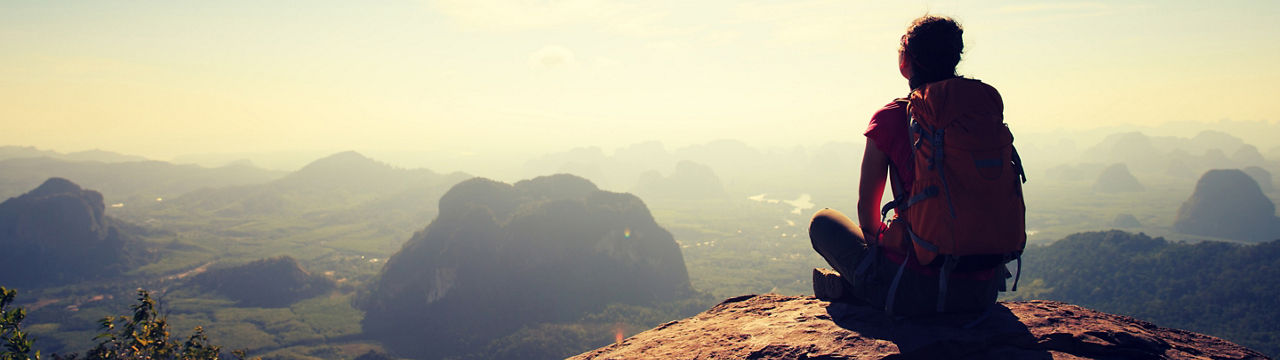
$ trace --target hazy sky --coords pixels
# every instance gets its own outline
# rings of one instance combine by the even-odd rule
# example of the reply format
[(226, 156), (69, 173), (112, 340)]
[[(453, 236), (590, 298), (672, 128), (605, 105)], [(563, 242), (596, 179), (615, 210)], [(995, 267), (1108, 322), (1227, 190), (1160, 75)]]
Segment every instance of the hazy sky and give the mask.
[(436, 151), (547, 151), (591, 144), (607, 148), (658, 139), (674, 146), (730, 137), (761, 145), (815, 144), (835, 140), (857, 140), (872, 111), (907, 90), (896, 68), (896, 43), (909, 21), (927, 11), (955, 17), (965, 26), (966, 54), (960, 72), (993, 83), (1005, 96), (1007, 121), (1018, 131), (1039, 132), (1117, 124), (1155, 125), (1168, 121), (1279, 121), (1280, 1), (1031, 2), (1027, 1), (616, 1), (612, 0), (520, 1), (463, 0), (415, 1), (6, 1), (0, 2), (0, 143), (70, 151), (98, 148), (163, 158), (189, 153), (299, 150)]

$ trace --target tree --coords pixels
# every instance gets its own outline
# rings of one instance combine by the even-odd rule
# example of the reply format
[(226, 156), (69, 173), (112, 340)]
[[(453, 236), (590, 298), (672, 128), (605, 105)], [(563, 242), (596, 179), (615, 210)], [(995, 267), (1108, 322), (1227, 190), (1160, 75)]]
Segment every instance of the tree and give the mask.
[(28, 334), (21, 330), (20, 324), (26, 315), (24, 308), (7, 309), (16, 297), (17, 291), (0, 286), (0, 339), (4, 341), (4, 346), (0, 351), (0, 360), (37, 360), (41, 357), (39, 351), (32, 351), (33, 342)]
[[(221, 347), (210, 343), (201, 327), (196, 327), (191, 335), (183, 342), (171, 338), (166, 317), (158, 314), (156, 302), (146, 290), (138, 289), (138, 304), (131, 306), (132, 316), (108, 316), (99, 321), (103, 332), (95, 338), (102, 341), (86, 353), (85, 358), (91, 360), (142, 360), (217, 360), (221, 358)], [(0, 349), (0, 360), (40, 360), (40, 351), (33, 351), (33, 342), (27, 333), (21, 330), (20, 324), (27, 314), (23, 308), (7, 309), (16, 297), (17, 292), (0, 286), (0, 341), (4, 341), (4, 347)], [(57, 360), (74, 360), (79, 358), (79, 353), (66, 356), (52, 355)], [(230, 353), (234, 359), (245, 359), (246, 353), (242, 350), (235, 350)]]
[[(196, 327), (187, 340), (180, 343), (175, 339), (171, 338), (166, 317), (158, 314), (155, 301), (145, 289), (138, 289), (138, 304), (130, 306), (133, 311), (132, 316), (109, 316), (99, 320), (103, 332), (95, 338), (103, 340), (85, 355), (89, 360), (110, 359), (186, 359), (215, 360), (220, 359), (221, 347), (209, 343), (202, 327)], [(237, 359), (242, 359), (246, 356), (243, 350), (232, 351), (232, 356)]]

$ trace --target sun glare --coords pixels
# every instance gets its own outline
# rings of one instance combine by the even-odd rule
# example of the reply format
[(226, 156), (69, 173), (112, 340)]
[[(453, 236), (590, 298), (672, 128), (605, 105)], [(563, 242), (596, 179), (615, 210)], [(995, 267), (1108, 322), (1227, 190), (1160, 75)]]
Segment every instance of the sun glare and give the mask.
[(613, 328), (615, 343), (621, 343), (624, 338), (625, 338), (624, 333), (624, 329), (622, 324), (615, 324)]

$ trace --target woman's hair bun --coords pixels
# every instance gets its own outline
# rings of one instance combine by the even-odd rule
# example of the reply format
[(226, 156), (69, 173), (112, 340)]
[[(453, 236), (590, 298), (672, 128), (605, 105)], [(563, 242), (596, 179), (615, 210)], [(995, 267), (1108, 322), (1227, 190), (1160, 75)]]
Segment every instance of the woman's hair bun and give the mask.
[(950, 17), (927, 15), (917, 19), (912, 22), (902, 40), (902, 48), (912, 59), (913, 78), (920, 78), (920, 84), (956, 77), (956, 67), (961, 59), (964, 46), (962, 37), (964, 29)]

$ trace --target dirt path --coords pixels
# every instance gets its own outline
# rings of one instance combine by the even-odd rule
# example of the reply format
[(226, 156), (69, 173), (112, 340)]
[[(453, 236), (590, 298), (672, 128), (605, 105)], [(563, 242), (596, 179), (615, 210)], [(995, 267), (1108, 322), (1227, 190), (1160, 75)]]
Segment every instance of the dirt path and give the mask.
[(180, 273), (163, 277), (161, 280), (162, 282), (176, 280), (185, 278), (189, 276), (196, 275), (207, 271), (209, 267), (217, 262), (215, 259), (214, 261), (210, 261), (190, 270)]

